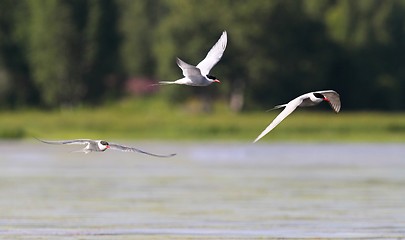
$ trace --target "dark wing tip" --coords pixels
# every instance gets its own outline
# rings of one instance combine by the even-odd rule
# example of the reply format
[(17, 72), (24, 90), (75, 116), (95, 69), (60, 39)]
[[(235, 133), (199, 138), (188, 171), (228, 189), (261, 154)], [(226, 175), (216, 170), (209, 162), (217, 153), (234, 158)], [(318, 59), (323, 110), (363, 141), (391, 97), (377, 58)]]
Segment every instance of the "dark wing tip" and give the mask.
[(34, 137), (35, 139), (43, 143), (52, 144), (54, 144), (54, 142), (40, 139), (36, 137)]
[(329, 104), (331, 108), (332, 108), (335, 113), (339, 113), (341, 107), (340, 104), (333, 103), (329, 101)]
[(329, 101), (328, 102), (331, 108), (337, 113), (340, 111), (341, 107), (341, 103), (340, 96), (337, 92), (332, 90), (327, 90), (329, 91), (321, 91), (320, 93), (327, 97)]
[(152, 156), (157, 157), (167, 158), (168, 157), (172, 157), (178, 154), (174, 153), (166, 155), (163, 155), (151, 153), (137, 148), (125, 146), (123, 145), (112, 143), (110, 143), (109, 146), (113, 149), (122, 151), (127, 152), (136, 152), (141, 153)]
[(162, 155), (149, 153), (146, 153), (146, 154), (157, 157), (166, 158), (172, 157), (177, 155), (177, 153), (174, 153), (166, 155)]

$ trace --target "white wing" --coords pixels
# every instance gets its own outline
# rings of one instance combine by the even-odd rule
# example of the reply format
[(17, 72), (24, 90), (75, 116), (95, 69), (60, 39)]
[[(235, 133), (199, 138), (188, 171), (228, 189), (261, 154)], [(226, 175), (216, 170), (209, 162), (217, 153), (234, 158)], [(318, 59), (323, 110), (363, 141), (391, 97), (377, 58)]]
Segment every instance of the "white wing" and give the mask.
[(177, 155), (175, 154), (162, 155), (150, 153), (136, 148), (130, 147), (125, 146), (113, 143), (110, 143), (109, 145), (111, 150), (112, 149), (127, 152), (137, 152), (145, 154), (152, 156), (159, 157), (171, 157)]
[(176, 61), (177, 65), (182, 69), (183, 73), (184, 76), (189, 78), (195, 76), (201, 76), (201, 70), (196, 67), (181, 60), (182, 59), (177, 58)]
[(329, 99), (329, 103), (332, 109), (337, 113), (340, 111), (341, 107), (341, 103), (339, 94), (336, 91), (332, 90), (326, 90), (322, 91), (317, 91), (317, 93), (321, 93), (323, 95), (327, 98)]
[[(282, 121), (289, 115), (300, 105), (303, 100), (300, 95), (300, 97), (297, 98), (291, 101), (287, 104), (286, 103), (285, 108), (270, 124), (254, 141), (254, 143), (256, 142), (268, 133), (273, 129)], [(284, 105), (279, 105), (282, 106)]]
[(39, 142), (40, 141), (44, 143), (51, 144), (89, 144), (90, 142), (94, 142), (93, 140), (85, 139), (80, 139), (68, 140), (52, 141), (43, 140), (36, 138)]
[(220, 60), (226, 47), (227, 43), (227, 33), (228, 32), (224, 31), (219, 39), (216, 43), (210, 50), (206, 56), (196, 67), (200, 69), (203, 76), (206, 76), (217, 62)]

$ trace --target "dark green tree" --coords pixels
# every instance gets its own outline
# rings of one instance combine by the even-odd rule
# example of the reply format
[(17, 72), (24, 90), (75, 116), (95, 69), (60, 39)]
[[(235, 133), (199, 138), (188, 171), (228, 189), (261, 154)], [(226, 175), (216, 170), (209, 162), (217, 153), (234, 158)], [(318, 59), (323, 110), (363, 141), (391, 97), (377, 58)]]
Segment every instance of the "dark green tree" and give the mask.
[(27, 15), (27, 4), (23, 1), (1, 0), (0, 3), (0, 26), (0, 106), (7, 107), (15, 107), (26, 104), (38, 104), (38, 93), (34, 85), (30, 80), (30, 73), (27, 61), (27, 49), (24, 47), (28, 37), (27, 30), (27, 23), (26, 19)]
[(24, 0), (18, 1), (0, 0), (0, 106), (16, 106), (27, 103), (35, 105), (39, 103), (53, 107), (65, 104), (94, 103), (122, 96), (124, 77), (139, 76), (156, 78), (160, 80), (174, 80), (183, 76), (174, 59), (178, 57), (192, 64), (197, 64), (205, 55), (224, 29), (228, 31), (228, 46), (222, 59), (212, 71), (224, 84), (203, 88), (178, 86), (162, 87), (160, 94), (174, 101), (182, 102), (195, 98), (204, 98), (208, 103), (214, 99), (231, 99), (233, 109), (239, 110), (245, 98), (246, 109), (262, 109), (288, 100), (307, 91), (326, 89), (334, 89), (341, 93), (345, 109), (370, 109), (405, 110), (405, 71), (403, 66), (405, 53), (405, 0), (382, 1), (378, 0), (260, 0), (254, 1), (232, 0), (217, 1), (177, 0), (140, 1), (120, 0)]
[(76, 60), (72, 51), (77, 30), (72, 22), (73, 13), (66, 1), (42, 0), (36, 1), (27, 1), (29, 12), (28, 16), (29, 22), (28, 33), (28, 58), (33, 80), (41, 93), (41, 97), (44, 103), (49, 106), (56, 106), (60, 104), (66, 104), (76, 100), (80, 97), (83, 85), (77, 75), (77, 67), (75, 64)]
[(84, 94), (84, 100), (88, 102), (97, 104), (105, 99), (114, 98), (120, 95), (122, 87), (121, 67), (121, 61), (119, 55), (119, 50), (120, 40), (118, 28), (118, 7), (116, 1), (112, 0), (88, 0), (86, 1), (76, 0), (72, 6), (77, 16), (75, 18), (79, 31), (78, 36), (79, 41), (76, 50), (76, 54), (77, 64), (80, 70), (81, 80), (85, 83)]
[(152, 51), (154, 42), (155, 30), (164, 14), (165, 10), (164, 7), (159, 0), (153, 1), (143, 1), (119, 0), (118, 3), (120, 11), (119, 29), (122, 39), (120, 47), (120, 55), (125, 73), (130, 76), (154, 76), (156, 71), (156, 62)]
[(361, 109), (404, 109), (405, 105), (404, 96), (405, 88), (403, 66), (404, 62), (401, 60), (405, 50), (404, 39), (405, 26), (404, 7), (405, 2), (402, 0), (386, 1), (375, 1), (363, 0), (357, 1), (341, 0), (332, 3), (322, 16), (327, 27), (330, 36), (345, 49), (347, 56), (346, 73), (348, 78), (341, 79), (340, 86), (350, 108)]

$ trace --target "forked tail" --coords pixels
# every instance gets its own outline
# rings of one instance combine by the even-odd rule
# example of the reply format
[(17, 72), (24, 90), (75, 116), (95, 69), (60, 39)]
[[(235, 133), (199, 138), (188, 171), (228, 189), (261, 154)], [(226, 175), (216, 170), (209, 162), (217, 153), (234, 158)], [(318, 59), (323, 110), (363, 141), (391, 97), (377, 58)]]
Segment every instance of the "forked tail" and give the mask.
[(274, 107), (271, 109), (266, 110), (266, 112), (267, 112), (281, 108), (285, 107), (287, 104), (281, 104), (283, 105), (278, 105)]

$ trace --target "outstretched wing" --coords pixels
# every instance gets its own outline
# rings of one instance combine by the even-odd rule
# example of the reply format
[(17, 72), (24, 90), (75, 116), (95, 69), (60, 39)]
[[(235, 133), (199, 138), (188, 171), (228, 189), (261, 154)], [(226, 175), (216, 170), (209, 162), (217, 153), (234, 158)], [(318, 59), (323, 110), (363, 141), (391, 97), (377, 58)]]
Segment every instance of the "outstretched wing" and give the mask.
[(69, 140), (65, 140), (53, 141), (43, 140), (36, 138), (39, 142), (40, 141), (44, 143), (51, 144), (88, 144), (92, 141), (88, 139), (79, 139)]
[(340, 95), (335, 91), (331, 90), (327, 90), (323, 91), (319, 91), (317, 92), (323, 95), (327, 98), (329, 99), (329, 103), (332, 109), (337, 113), (340, 111), (341, 107)]
[(227, 43), (227, 33), (228, 32), (224, 31), (219, 39), (216, 43), (210, 50), (206, 56), (196, 67), (200, 69), (203, 76), (206, 76), (217, 62), (220, 60), (225, 50)]
[(179, 58), (176, 58), (176, 62), (177, 64), (182, 70), (184, 76), (189, 78), (195, 76), (201, 76), (201, 70), (196, 67), (192, 65), (185, 62)]
[(175, 154), (162, 155), (150, 153), (136, 148), (125, 146), (113, 143), (110, 143), (109, 145), (110, 149), (112, 149), (127, 152), (137, 152), (145, 154), (152, 156), (159, 157), (171, 157), (177, 155), (174, 153)]
[(263, 137), (272, 130), (282, 121), (294, 111), (299, 105), (301, 103), (303, 99), (299, 97), (289, 102), (288, 104), (284, 105), (280, 105), (277, 107), (285, 107), (285, 108), (270, 124), (254, 141), (254, 143), (256, 142)]

